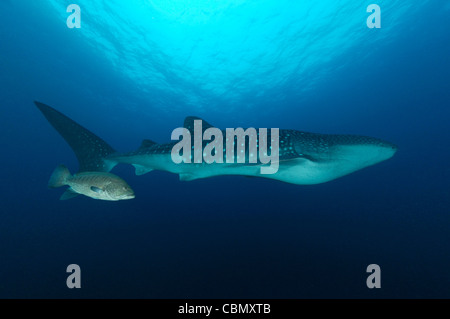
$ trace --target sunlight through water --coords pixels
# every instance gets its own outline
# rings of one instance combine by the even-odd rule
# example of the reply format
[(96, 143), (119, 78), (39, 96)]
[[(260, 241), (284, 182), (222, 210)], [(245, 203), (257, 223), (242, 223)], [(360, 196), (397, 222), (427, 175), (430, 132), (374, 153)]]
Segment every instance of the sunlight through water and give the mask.
[[(335, 62), (355, 46), (371, 45), (393, 41), (404, 20), (420, 7), (409, 2), (382, 1), (382, 28), (377, 30), (368, 29), (366, 23), (368, 1), (358, 2), (348, 0), (336, 1), (243, 0), (221, 1), (197, 0), (174, 0), (80, 1), (82, 26), (80, 32), (94, 51), (110, 62), (114, 70), (133, 81), (136, 88), (164, 107), (163, 101), (174, 98), (187, 106), (194, 106), (199, 109), (216, 105), (224, 105), (231, 110), (238, 108), (250, 108), (262, 101), (283, 102), (283, 87), (297, 87), (296, 96), (313, 89), (334, 71), (346, 66)], [(54, 0), (52, 4), (65, 20), (68, 16), (65, 11), (66, 1)], [(352, 58), (362, 58), (353, 53)], [(155, 98), (155, 92), (163, 98)]]

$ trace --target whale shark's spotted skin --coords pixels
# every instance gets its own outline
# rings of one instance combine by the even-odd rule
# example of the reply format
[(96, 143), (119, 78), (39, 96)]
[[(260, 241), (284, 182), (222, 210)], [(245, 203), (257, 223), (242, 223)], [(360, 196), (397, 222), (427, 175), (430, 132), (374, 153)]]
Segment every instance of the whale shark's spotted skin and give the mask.
[[(286, 129), (279, 129), (279, 170), (274, 174), (261, 174), (259, 169), (261, 165), (258, 158), (257, 163), (249, 163), (248, 144), (245, 148), (245, 163), (239, 163), (234, 159), (233, 163), (226, 163), (225, 141), (223, 145), (224, 163), (185, 163), (175, 164), (171, 158), (172, 147), (178, 142), (158, 144), (150, 140), (144, 140), (140, 148), (135, 151), (126, 153), (119, 153), (100, 138), (66, 116), (47, 105), (35, 101), (38, 107), (47, 119), (69, 144), (74, 151), (80, 164), (80, 171), (109, 171), (119, 163), (127, 163), (135, 166), (137, 176), (153, 170), (161, 170), (179, 174), (181, 180), (191, 180), (221, 175), (235, 175), (256, 176), (274, 179), (295, 184), (316, 184), (329, 181), (388, 159), (394, 155), (397, 149), (395, 145), (376, 138), (354, 135), (343, 135), (319, 134)], [(197, 117), (187, 117), (183, 126), (193, 133), (193, 124)], [(203, 130), (213, 126), (203, 120)], [(209, 142), (203, 141), (203, 149)], [(270, 142), (270, 133), (266, 138)], [(259, 146), (259, 134), (257, 144)]]

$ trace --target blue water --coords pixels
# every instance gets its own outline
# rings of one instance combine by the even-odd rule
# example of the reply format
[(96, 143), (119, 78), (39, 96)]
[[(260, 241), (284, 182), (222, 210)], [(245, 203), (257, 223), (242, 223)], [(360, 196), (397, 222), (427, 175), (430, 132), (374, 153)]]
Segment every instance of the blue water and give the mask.
[[(445, 1), (377, 1), (381, 8), (381, 29), (368, 29), (366, 23), (368, 1), (297, 1), (279, 0), (221, 1), (191, 0), (77, 1), (81, 9), (81, 29), (69, 29), (66, 24), (68, 1), (0, 0), (0, 138), (2, 153), (0, 159), (0, 298), (450, 298), (450, 133), (449, 129), (450, 107), (450, 5)], [(182, 182), (173, 174), (155, 171), (138, 177), (131, 166), (120, 165), (112, 171), (126, 180), (136, 192), (135, 200), (115, 202), (97, 201), (85, 197), (59, 202), (60, 190), (47, 189), (47, 181), (54, 168), (63, 162), (74, 173), (78, 165), (73, 152), (33, 104), (34, 99), (49, 104), (97, 134), (120, 151), (135, 150), (144, 138), (167, 143), (174, 128), (181, 126), (185, 116), (198, 115), (217, 127), (280, 127), (322, 133), (346, 133), (378, 137), (400, 146), (394, 158), (327, 183), (309, 186), (292, 185), (268, 179), (228, 176)], [(66, 288), (66, 267), (73, 262), (81, 267), (81, 289)], [(381, 267), (381, 289), (366, 288), (366, 267), (374, 263)]]

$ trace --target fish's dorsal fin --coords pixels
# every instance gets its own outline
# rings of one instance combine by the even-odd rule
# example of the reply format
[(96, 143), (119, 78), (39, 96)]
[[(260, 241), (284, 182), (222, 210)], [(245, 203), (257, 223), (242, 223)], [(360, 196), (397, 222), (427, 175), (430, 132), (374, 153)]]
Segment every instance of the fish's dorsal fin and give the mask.
[(144, 139), (141, 144), (139, 148), (140, 149), (144, 149), (149, 148), (157, 144), (157, 143), (153, 141), (148, 139)]
[(191, 132), (191, 135), (194, 131), (194, 121), (197, 120), (201, 120), (202, 122), (202, 129), (203, 133), (206, 129), (211, 128), (215, 127), (214, 126), (202, 119), (198, 117), (193, 116), (189, 116), (185, 118), (183, 127), (187, 129)]

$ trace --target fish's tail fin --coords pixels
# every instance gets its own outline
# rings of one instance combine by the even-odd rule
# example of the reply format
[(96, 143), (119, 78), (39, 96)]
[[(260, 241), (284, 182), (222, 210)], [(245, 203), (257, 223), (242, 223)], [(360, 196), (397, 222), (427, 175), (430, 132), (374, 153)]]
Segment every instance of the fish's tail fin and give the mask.
[(63, 165), (58, 165), (60, 166), (56, 167), (52, 174), (48, 183), (48, 187), (55, 188), (67, 185), (67, 181), (71, 176), (70, 172), (67, 167)]
[(113, 148), (100, 138), (60, 112), (45, 104), (35, 101), (36, 105), (50, 123), (66, 141), (75, 153), (79, 163), (79, 171), (98, 171), (109, 172), (117, 163), (116, 161), (106, 160), (106, 157), (116, 152)]

